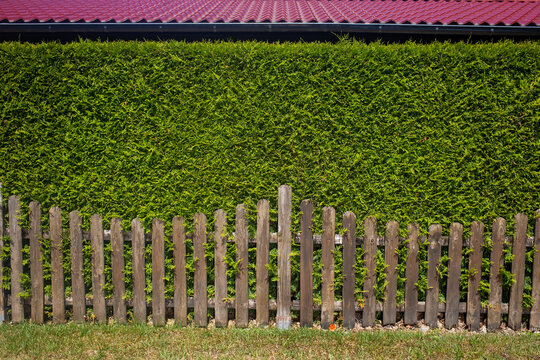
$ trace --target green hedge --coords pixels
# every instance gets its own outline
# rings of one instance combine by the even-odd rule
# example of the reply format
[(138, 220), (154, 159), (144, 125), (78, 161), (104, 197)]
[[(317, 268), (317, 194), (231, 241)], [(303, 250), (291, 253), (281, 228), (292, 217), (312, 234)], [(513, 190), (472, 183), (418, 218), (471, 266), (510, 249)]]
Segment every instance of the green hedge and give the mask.
[[(540, 46), (538, 42), (398, 44), (390, 45), (345, 41), (335, 44), (318, 43), (274, 44), (255, 42), (221, 43), (145, 42), (84, 42), (67, 44), (0, 43), (0, 177), (4, 197), (18, 193), (23, 201), (40, 200), (45, 210), (56, 204), (67, 212), (77, 209), (82, 213), (87, 228), (90, 214), (101, 213), (107, 223), (112, 216), (123, 217), (127, 228), (131, 218), (140, 217), (148, 230), (152, 219), (159, 216), (169, 224), (175, 214), (191, 219), (195, 212), (205, 212), (211, 222), (214, 211), (223, 207), (234, 225), (234, 208), (239, 202), (248, 205), (251, 231), (255, 226), (257, 200), (269, 198), (275, 230), (277, 187), (285, 183), (293, 186), (294, 228), (298, 231), (300, 200), (310, 197), (316, 205), (315, 231), (320, 229), (320, 207), (335, 206), (340, 230), (343, 211), (354, 211), (360, 223), (367, 215), (378, 217), (382, 234), (386, 220), (399, 220), (403, 234), (408, 223), (417, 221), (425, 234), (430, 223), (441, 223), (446, 232), (451, 222), (460, 221), (468, 228), (473, 219), (485, 222), (488, 236), (494, 217), (501, 216), (509, 220), (509, 235), (516, 212), (525, 212), (530, 218), (529, 233), (533, 224), (532, 214), (540, 205)], [(298, 247), (293, 248), (293, 273), (298, 267)], [(315, 270), (315, 286), (320, 288), (320, 267)], [(380, 276), (377, 291), (381, 297), (385, 279)], [(530, 294), (530, 263), (525, 287)], [(487, 299), (487, 282), (483, 282), (483, 300)], [(339, 293), (341, 277), (338, 269), (336, 284)], [(172, 282), (168, 280), (167, 292), (172, 295)], [(166, 276), (172, 279), (170, 262)], [(359, 260), (357, 273), (364, 271)], [(90, 283), (89, 263), (86, 280)], [(231, 268), (231, 293), (234, 276)], [(405, 277), (400, 269), (400, 283)]]

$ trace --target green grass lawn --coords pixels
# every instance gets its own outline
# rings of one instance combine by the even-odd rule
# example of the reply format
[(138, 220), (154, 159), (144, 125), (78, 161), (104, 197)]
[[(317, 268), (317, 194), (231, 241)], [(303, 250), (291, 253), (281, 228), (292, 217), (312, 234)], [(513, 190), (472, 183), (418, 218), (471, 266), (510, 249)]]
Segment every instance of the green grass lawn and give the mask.
[(138, 326), (133, 325), (123, 326), (76, 325), (72, 324), (58, 326), (22, 324), (13, 326), (8, 325), (0, 326), (0, 358), (46, 358), (50, 359), (59, 358), (125, 359), (142, 358), (148, 359), (159, 358), (173, 359), (178, 358), (194, 359), (213, 358), (272, 358), (360, 359), (364, 358), (387, 359), (421, 358), (438, 359), (538, 359), (540, 355), (540, 335), (527, 332), (511, 335), (499, 333), (478, 334), (466, 333), (444, 333), (437, 331), (423, 332), (410, 330), (345, 332), (340, 330), (329, 332), (313, 329), (296, 329), (288, 331), (281, 331), (274, 329), (214, 329)]

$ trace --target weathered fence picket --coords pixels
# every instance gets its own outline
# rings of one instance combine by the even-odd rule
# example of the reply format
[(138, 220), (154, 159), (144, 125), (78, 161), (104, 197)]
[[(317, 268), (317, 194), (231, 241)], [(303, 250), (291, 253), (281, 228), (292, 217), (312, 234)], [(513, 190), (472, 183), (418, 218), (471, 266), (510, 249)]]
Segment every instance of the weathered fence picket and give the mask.
[(105, 283), (104, 264), (104, 247), (103, 230), (102, 217), (96, 214), (91, 217), (90, 224), (92, 255), (92, 298), (93, 312), (98, 323), (106, 323), (107, 319), (104, 287)]
[(301, 204), (301, 217), (300, 260), (300, 325), (304, 327), (311, 327), (313, 324), (313, 239), (312, 221), (313, 213), (313, 202), (310, 200), (303, 200)]
[(419, 245), (418, 241), (419, 235), (419, 227), (417, 223), (408, 224), (407, 252), (405, 290), (405, 302), (404, 323), (407, 325), (416, 325), (418, 318), (418, 289), (417, 285), (419, 273), (419, 266), (418, 257)]
[(73, 320), (76, 322), (84, 322), (86, 313), (86, 302), (85, 287), (83, 273), (83, 264), (84, 266), (83, 253), (82, 220), (78, 211), (72, 211), (69, 215), (70, 237), (71, 274), (72, 282), (72, 295), (73, 303), (72, 307), (73, 313)]
[(258, 325), (267, 325), (269, 321), (269, 283), (267, 266), (269, 259), (269, 240), (270, 236), (269, 225), (269, 202), (264, 199), (258, 202), (257, 207), (257, 212), (256, 255), (256, 321)]
[(455, 327), (458, 323), (460, 291), (461, 262), (462, 258), (462, 244), (463, 226), (459, 223), (453, 223), (450, 228), (449, 245), (448, 255), (449, 257), (447, 286), (446, 293), (445, 326), (448, 329)]
[(38, 202), (32, 201), (29, 207), (30, 227), (29, 231), (30, 239), (30, 268), (31, 290), (32, 295), (31, 302), (31, 315), (30, 320), (35, 323), (40, 324), (44, 322), (44, 291), (43, 268), (41, 242), (42, 235), (41, 216), (41, 206)]
[(139, 219), (133, 219), (131, 223), (132, 239), (132, 259), (133, 293), (133, 314), (134, 322), (139, 323), (146, 323), (147, 311), (145, 286), (146, 288), (145, 261), (145, 250), (144, 231), (141, 223)]
[(331, 207), (324, 207), (322, 211), (322, 282), (321, 299), (322, 303), (321, 308), (321, 327), (326, 330), (334, 321), (334, 260), (335, 238), (335, 210)]
[(215, 230), (214, 234), (215, 252), (214, 260), (215, 264), (215, 269), (214, 273), (215, 279), (215, 322), (217, 327), (227, 327), (228, 323), (227, 296), (227, 272), (226, 254), (227, 250), (226, 235), (226, 214), (222, 209), (215, 212)]
[[(10, 196), (8, 203), (9, 227), (4, 226), (4, 210), (0, 205), (0, 243), (10, 237), (11, 296), (7, 297), (0, 290), (0, 321), (7, 305), (11, 307), (11, 321), (22, 322), (25, 318), (25, 307), (30, 309), (29, 320), (35, 323), (44, 323), (44, 306), (52, 306), (52, 322), (61, 323), (66, 321), (66, 307), (72, 308), (72, 321), (83, 322), (86, 317), (86, 306), (92, 306), (93, 318), (97, 323), (106, 323), (110, 314), (116, 323), (127, 323), (128, 307), (133, 309), (133, 322), (147, 323), (147, 307), (151, 307), (153, 325), (164, 326), (167, 321), (167, 308), (173, 308), (175, 324), (188, 325), (188, 309), (193, 309), (193, 321), (196, 326), (208, 326), (208, 308), (215, 309), (215, 326), (223, 327), (229, 326), (229, 311), (234, 310), (236, 327), (247, 327), (251, 310), (256, 310), (256, 324), (264, 326), (270, 322), (270, 311), (276, 311), (276, 326), (282, 329), (290, 329), (292, 320), (291, 311), (299, 311), (300, 326), (313, 327), (315, 311), (320, 312), (321, 328), (327, 329), (336, 324), (335, 313), (340, 312), (338, 319), (346, 329), (355, 328), (361, 311), (362, 327), (374, 326), (379, 315), (383, 325), (395, 325), (402, 315), (404, 324), (415, 325), (421, 312), (427, 326), (435, 328), (442, 313), (446, 329), (457, 327), (460, 314), (464, 314), (469, 330), (479, 330), (485, 317), (489, 331), (500, 328), (505, 313), (508, 317), (508, 326), (517, 330), (522, 329), (523, 314), (530, 314), (529, 329), (540, 330), (540, 252), (535, 252), (531, 273), (533, 306), (529, 309), (523, 306), (527, 246), (540, 249), (540, 209), (535, 214), (534, 237), (527, 238), (528, 217), (524, 214), (516, 214), (513, 237), (506, 237), (506, 221), (502, 218), (495, 219), (491, 231), (491, 241), (484, 243), (484, 224), (475, 220), (471, 225), (470, 238), (463, 239), (463, 226), (458, 223), (451, 224), (448, 238), (442, 236), (442, 226), (434, 224), (429, 227), (428, 237), (421, 236), (418, 223), (409, 224), (407, 238), (399, 238), (399, 223), (391, 220), (386, 224), (384, 237), (378, 235), (377, 219), (370, 217), (364, 219), (363, 234), (357, 235), (357, 220), (354, 212), (343, 213), (343, 235), (336, 235), (335, 210), (330, 207), (322, 208), (322, 234), (313, 234), (314, 203), (306, 199), (300, 203), (300, 233), (292, 235), (292, 189), (286, 185), (278, 188), (278, 234), (270, 234), (270, 202), (261, 199), (257, 205), (256, 237), (250, 239), (247, 207), (241, 203), (236, 209), (234, 232), (228, 232), (226, 213), (222, 210), (215, 211), (213, 232), (207, 232), (207, 218), (202, 212), (194, 216), (192, 233), (187, 234), (184, 217), (173, 217), (171, 236), (165, 235), (165, 221), (153, 219), (151, 232), (146, 234), (139, 219), (132, 219), (130, 232), (122, 229), (122, 219), (110, 219), (110, 230), (103, 230), (103, 217), (94, 214), (90, 219), (90, 232), (84, 231), (81, 216), (76, 210), (69, 213), (69, 231), (64, 231), (62, 224), (62, 210), (56, 206), (49, 209), (49, 231), (42, 231), (41, 206), (38, 202), (30, 202), (28, 216), (29, 230), (21, 229), (23, 217), (18, 196)], [(484, 246), (491, 246), (489, 284), (489, 306), (481, 306), (480, 290)], [(293, 242), (300, 245), (299, 300), (291, 300), (291, 247)], [(173, 245), (173, 299), (165, 299), (165, 265), (169, 260), (164, 247), (169, 239)], [(335, 301), (335, 244), (342, 244), (342, 301)], [(420, 244), (427, 244), (427, 265), (425, 301), (419, 301)], [(234, 242), (236, 254), (234, 295), (228, 293), (227, 266), (228, 242)], [(319, 243), (321, 254), (321, 275), (320, 305), (314, 301), (314, 250)], [(133, 299), (126, 299), (124, 247), (132, 250)], [(91, 245), (92, 288), (87, 298), (84, 280), (84, 242), (89, 240)], [(255, 299), (249, 299), (249, 243), (256, 246), (256, 287)], [(208, 299), (207, 241), (214, 242), (214, 296)], [(48, 241), (51, 249), (51, 296), (45, 296), (43, 252)], [(66, 297), (64, 286), (64, 246), (68, 236), (71, 267), (71, 296)], [(504, 255), (506, 246), (510, 246), (513, 254), (511, 269), (515, 281), (509, 286), (503, 284), (501, 269), (505, 266)], [(23, 265), (24, 245), (29, 247), (30, 297), (26, 299), (19, 295), (24, 291), (21, 279), (27, 279)], [(377, 254), (384, 257), (384, 295), (378, 300), (375, 289), (377, 282)], [(147, 303), (145, 254), (151, 249), (152, 302)], [(462, 254), (464, 247), (467, 261), (467, 302), (460, 302), (462, 274)], [(104, 246), (105, 241), (111, 241), (111, 284), (106, 284)], [(278, 267), (277, 298), (270, 299), (269, 265)], [(448, 246), (446, 289), (440, 290), (442, 252), (442, 246)], [(357, 250), (363, 254), (364, 269), (363, 289), (356, 289), (357, 271)], [(397, 304), (398, 284), (398, 269), (405, 266), (404, 304)], [(193, 257), (193, 297), (189, 297), (187, 259)], [(270, 243), (277, 243), (277, 264), (269, 264)], [(509, 303), (503, 303), (503, 290), (511, 292)], [(112, 285), (112, 298), (105, 298), (105, 287)], [(408, 253), (404, 261), (397, 255), (402, 249)], [(439, 302), (439, 290), (444, 292), (446, 302)], [(193, 253), (187, 246), (188, 239), (193, 239)]]

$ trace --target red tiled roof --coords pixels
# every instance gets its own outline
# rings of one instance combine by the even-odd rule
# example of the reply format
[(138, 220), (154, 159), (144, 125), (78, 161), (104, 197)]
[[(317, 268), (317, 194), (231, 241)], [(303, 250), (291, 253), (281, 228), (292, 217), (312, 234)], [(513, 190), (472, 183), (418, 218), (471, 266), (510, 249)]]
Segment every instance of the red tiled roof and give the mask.
[(227, 23), (246, 22), (358, 23), (436, 24), (513, 25), (540, 25), (540, 0), (512, 1), (468, 0), (0, 0), (0, 21), (15, 22), (139, 22), (194, 22), (223, 22)]

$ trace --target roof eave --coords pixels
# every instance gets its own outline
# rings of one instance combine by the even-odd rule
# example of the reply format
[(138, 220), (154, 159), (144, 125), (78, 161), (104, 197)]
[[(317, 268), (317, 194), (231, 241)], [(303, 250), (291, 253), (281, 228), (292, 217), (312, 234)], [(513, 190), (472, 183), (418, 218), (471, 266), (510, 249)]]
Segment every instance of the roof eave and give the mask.
[(56, 23), (52, 22), (42, 23), (0, 23), (0, 33), (157, 33), (236, 33), (240, 32), (293, 33), (307, 33), (314, 32), (337, 33), (396, 34), (427, 35), (516, 36), (525, 36), (540, 37), (540, 26), (467, 25), (404, 24), (362, 23), (229, 23)]

